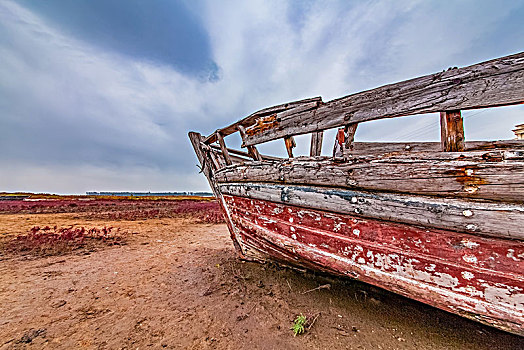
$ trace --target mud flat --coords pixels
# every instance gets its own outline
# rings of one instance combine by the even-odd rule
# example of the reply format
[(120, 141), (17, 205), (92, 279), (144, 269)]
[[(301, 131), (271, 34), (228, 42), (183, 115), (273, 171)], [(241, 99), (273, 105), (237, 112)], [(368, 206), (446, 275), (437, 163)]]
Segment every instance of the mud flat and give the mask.
[[(524, 338), (509, 334), (360, 283), (274, 266), (241, 261), (237, 258), (225, 224), (209, 223), (220, 221), (213, 213), (218, 207), (210, 201), (180, 209), (180, 203), (165, 201), (96, 201), (67, 202), (57, 205), (9, 206), (0, 215), (0, 349), (46, 348), (69, 349), (75, 348), (98, 349), (298, 349), (524, 349)], [(117, 245), (99, 241), (92, 245), (80, 244), (68, 250), (16, 250), (9, 244), (19, 236), (28, 235), (34, 227), (47, 227), (54, 232), (62, 228), (111, 228), (123, 238)], [(299, 313), (316, 320), (305, 334), (294, 337), (290, 329), (293, 320)]]

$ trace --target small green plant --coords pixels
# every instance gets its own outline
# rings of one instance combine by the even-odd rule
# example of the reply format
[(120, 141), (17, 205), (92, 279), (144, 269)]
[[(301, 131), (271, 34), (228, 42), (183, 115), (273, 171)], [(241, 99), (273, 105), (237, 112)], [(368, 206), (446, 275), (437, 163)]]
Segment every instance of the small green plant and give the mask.
[(296, 336), (305, 332), (305, 327), (307, 323), (307, 318), (303, 314), (299, 314), (294, 321), (293, 326), (291, 329), (293, 330), (294, 336)]

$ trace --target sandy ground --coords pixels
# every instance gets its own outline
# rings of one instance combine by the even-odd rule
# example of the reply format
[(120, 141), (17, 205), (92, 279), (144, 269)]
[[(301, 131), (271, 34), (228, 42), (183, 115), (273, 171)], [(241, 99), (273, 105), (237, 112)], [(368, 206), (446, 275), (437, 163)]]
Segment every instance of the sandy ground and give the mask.
[[(0, 254), (0, 349), (46, 348), (57, 349), (299, 349), (524, 349), (524, 339), (354, 281), (337, 279), (275, 266), (240, 261), (236, 256), (225, 225), (197, 224), (189, 219), (170, 218), (135, 221), (103, 221), (84, 218), (74, 213), (59, 214), (0, 214), (0, 235), (3, 239), (27, 232), (34, 225), (82, 226), (91, 227), (112, 226), (130, 233), (127, 245), (104, 247), (57, 256), (40, 257)], [(317, 320), (305, 334), (294, 337), (290, 329), (293, 319), (301, 313)], [(331, 288), (304, 292), (329, 283)]]

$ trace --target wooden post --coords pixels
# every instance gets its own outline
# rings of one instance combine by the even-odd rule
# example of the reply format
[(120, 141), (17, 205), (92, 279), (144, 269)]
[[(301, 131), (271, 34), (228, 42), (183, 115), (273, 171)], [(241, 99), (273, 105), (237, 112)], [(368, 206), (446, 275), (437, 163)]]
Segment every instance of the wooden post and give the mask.
[(188, 135), (192, 144), (198, 159), (201, 166), (201, 170), (204, 174), (208, 180), (210, 186), (215, 196), (219, 196), (219, 192), (213, 179), (214, 174), (212, 168), (211, 160), (208, 154), (203, 151), (202, 146), (203, 137), (198, 133), (190, 131)]
[[(251, 157), (255, 160), (261, 161), (263, 159), (262, 158), (255, 146), (247, 146), (248, 152)], [(237, 126), (241, 136), (241, 137), (244, 143), (245, 142), (246, 136), (246, 134), (245, 127), (239, 124), (238, 126)]]
[(223, 137), (221, 133), (217, 131), (216, 136), (216, 137), (221, 149), (226, 165), (232, 165), (232, 161), (229, 154), (228, 150), (227, 150), (225, 142)]
[(343, 150), (343, 154), (347, 156), (351, 150), (352, 152), (353, 148), (353, 144), (354, 138), (358, 124), (359, 123), (352, 123), (354, 124), (349, 124), (345, 126), (344, 130), (345, 146)]
[(345, 142), (344, 139), (345, 137), (344, 128), (339, 128), (336, 133), (334, 146), (333, 151), (333, 158), (341, 160), (344, 154), (344, 147)]
[(321, 154), (323, 138), (323, 131), (316, 131), (311, 134), (311, 139), (310, 156), (314, 157), (315, 156), (320, 156)]
[(293, 137), (294, 136), (287, 136), (285, 137), (284, 138), (285, 144), (288, 155), (289, 158), (293, 158), (293, 154), (292, 150), (295, 146), (296, 148), (296, 143)]
[(453, 152), (462, 151), (465, 149), (464, 144), (464, 135), (463, 120), (460, 110), (454, 110), (452, 111), (440, 112), (441, 138), (441, 147), (442, 151), (447, 152)]

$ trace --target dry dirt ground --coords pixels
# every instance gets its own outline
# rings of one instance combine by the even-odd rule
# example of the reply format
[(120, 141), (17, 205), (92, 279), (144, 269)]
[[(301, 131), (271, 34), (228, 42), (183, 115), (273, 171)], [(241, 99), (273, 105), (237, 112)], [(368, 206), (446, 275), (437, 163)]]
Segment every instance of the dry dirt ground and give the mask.
[[(337, 279), (275, 266), (242, 261), (237, 258), (225, 224), (200, 224), (188, 218), (158, 218), (130, 221), (98, 220), (74, 213), (14, 214), (0, 214), (0, 239), (26, 233), (34, 226), (56, 225), (63, 228), (70, 225), (90, 227), (112, 226), (129, 233), (127, 244), (72, 252), (64, 255), (38, 256), (0, 253), (0, 349), (164, 349), (462, 349), (524, 349), (524, 339), (459, 317), (355, 281)], [(317, 320), (305, 334), (294, 337), (290, 329), (293, 319), (301, 313)], [(332, 287), (304, 292), (328, 283)]]

